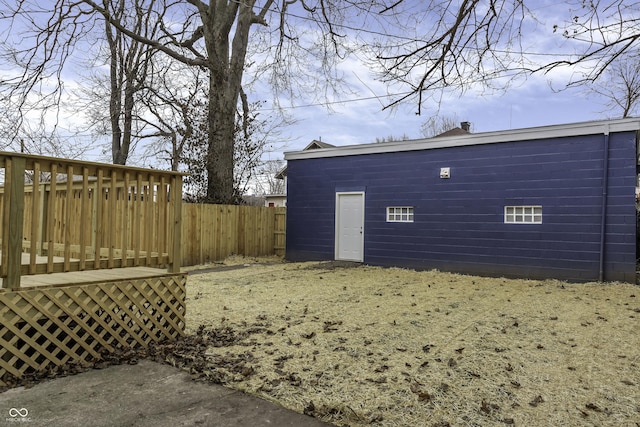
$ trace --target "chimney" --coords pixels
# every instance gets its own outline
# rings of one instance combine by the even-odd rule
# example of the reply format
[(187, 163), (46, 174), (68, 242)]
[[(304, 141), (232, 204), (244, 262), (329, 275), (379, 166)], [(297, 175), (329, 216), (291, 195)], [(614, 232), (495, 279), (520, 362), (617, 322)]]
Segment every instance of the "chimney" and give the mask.
[(469, 132), (470, 132), (471, 123), (467, 121), (463, 121), (465, 122), (461, 122), (460, 126), (464, 131)]

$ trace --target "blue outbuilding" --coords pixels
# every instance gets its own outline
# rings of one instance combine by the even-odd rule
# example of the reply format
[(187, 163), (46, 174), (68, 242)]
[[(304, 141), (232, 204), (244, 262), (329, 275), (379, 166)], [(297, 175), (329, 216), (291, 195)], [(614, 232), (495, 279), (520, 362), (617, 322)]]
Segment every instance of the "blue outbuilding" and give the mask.
[(345, 146), (287, 153), (287, 229), (286, 258), (295, 261), (320, 260), (344, 260), (376, 265), (440, 270), (494, 276), (561, 279), (573, 281), (636, 281), (636, 188), (638, 184), (638, 149), (640, 119), (632, 118), (473, 134), (461, 132), (430, 139)]

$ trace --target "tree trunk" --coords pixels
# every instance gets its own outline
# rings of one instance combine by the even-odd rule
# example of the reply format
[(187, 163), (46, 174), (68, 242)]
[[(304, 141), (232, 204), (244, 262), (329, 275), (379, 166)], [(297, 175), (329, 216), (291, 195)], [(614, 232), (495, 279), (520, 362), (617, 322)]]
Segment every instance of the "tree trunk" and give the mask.
[(207, 160), (206, 164), (207, 174), (207, 201), (211, 203), (232, 204), (237, 202), (235, 195), (233, 174), (234, 168), (234, 156), (235, 101), (229, 98), (224, 88), (220, 87), (220, 81), (216, 81), (215, 73), (211, 72), (210, 77), (208, 122), (209, 126)]
[(109, 23), (106, 23), (106, 33), (110, 51), (110, 95), (109, 112), (111, 128), (111, 146), (112, 160), (114, 164), (121, 164), (119, 157), (122, 135), (122, 130), (120, 126), (121, 100), (122, 75), (118, 66), (119, 56), (117, 42), (112, 33)]
[[(211, 1), (207, 8), (201, 5), (200, 10), (203, 24), (204, 38), (208, 56), (208, 66), (210, 75), (208, 125), (208, 149), (206, 162), (207, 176), (207, 201), (211, 203), (234, 204), (238, 202), (234, 186), (234, 135), (237, 105), (241, 88), (250, 28), (255, 16), (252, 10), (255, 0), (244, 2)], [(230, 33), (236, 22), (231, 47), (229, 41)]]
[(132, 72), (128, 73), (124, 91), (124, 101), (123, 122), (124, 130), (119, 151), (117, 154), (118, 163), (114, 161), (114, 164), (118, 164), (125, 165), (128, 159), (132, 138), (133, 117), (134, 99), (135, 90), (134, 83), (135, 73)]
[[(115, 94), (111, 94), (112, 99), (124, 95), (124, 108), (122, 112), (120, 107), (115, 115), (112, 111), (112, 128), (114, 129), (112, 137), (112, 156), (113, 164), (125, 165), (127, 161), (132, 139), (134, 96), (135, 89), (133, 88), (133, 84), (128, 77), (124, 84), (124, 94), (119, 91)], [(122, 114), (124, 130), (120, 126), (120, 115)]]

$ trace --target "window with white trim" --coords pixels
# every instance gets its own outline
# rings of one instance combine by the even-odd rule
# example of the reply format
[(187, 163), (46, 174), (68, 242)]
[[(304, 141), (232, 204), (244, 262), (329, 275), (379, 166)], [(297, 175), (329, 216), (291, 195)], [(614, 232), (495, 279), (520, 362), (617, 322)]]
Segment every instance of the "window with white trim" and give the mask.
[(504, 206), (504, 223), (515, 224), (542, 224), (542, 206)]
[(406, 207), (387, 207), (387, 222), (414, 222), (414, 208), (405, 206)]

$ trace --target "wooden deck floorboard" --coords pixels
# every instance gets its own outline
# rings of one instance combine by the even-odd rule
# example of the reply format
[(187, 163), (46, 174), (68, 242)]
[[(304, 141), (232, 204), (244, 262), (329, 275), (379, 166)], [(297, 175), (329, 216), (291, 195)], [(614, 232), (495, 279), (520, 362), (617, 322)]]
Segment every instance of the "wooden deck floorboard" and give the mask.
[[(55, 273), (31, 275), (25, 275), (21, 276), (21, 288), (43, 286), (55, 286), (71, 284), (90, 283), (105, 281), (134, 279), (169, 274), (166, 268), (160, 268), (142, 266), (135, 267), (104, 269)], [(47, 257), (41, 256), (36, 256), (36, 264), (47, 264)], [(29, 254), (22, 253), (22, 265), (29, 265)], [(65, 258), (59, 257), (53, 257), (54, 263), (63, 262)], [(0, 290), (2, 287), (2, 280), (0, 277)], [(77, 261), (75, 258), (70, 261)]]
[[(44, 286), (51, 286), (90, 283), (105, 281), (137, 279), (169, 274), (166, 268), (140, 267), (129, 267), (127, 268), (119, 268), (71, 272), (31, 275), (25, 275), (21, 277), (21, 288)], [(0, 279), (0, 288), (2, 285), (2, 279)]]

